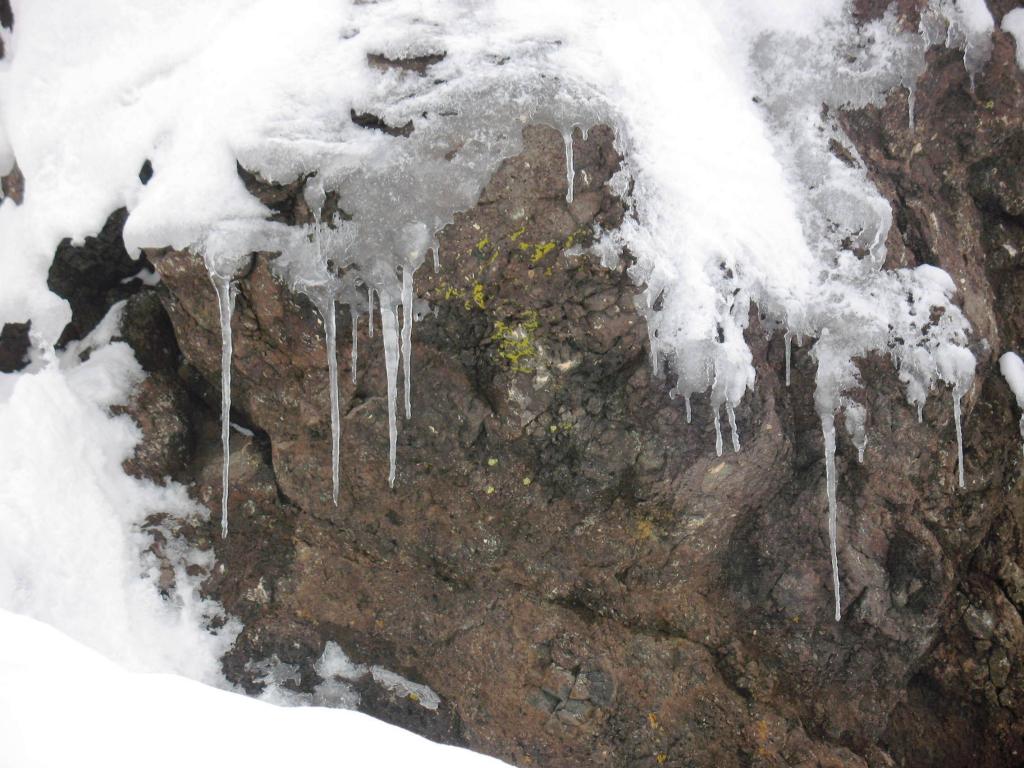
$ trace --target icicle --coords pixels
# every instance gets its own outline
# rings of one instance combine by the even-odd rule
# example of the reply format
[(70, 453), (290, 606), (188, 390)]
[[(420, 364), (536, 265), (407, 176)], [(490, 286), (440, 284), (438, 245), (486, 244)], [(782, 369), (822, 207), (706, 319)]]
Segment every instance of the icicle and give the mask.
[(919, 423), (923, 423), (923, 411), (924, 403), (919, 401), (917, 404), (917, 418)]
[(868, 439), (866, 429), (867, 412), (863, 406), (853, 400), (845, 400), (845, 427), (858, 452), (858, 462), (862, 464)]
[(382, 299), (380, 305), (382, 338), (384, 347), (388, 397), (389, 449), (389, 473), (388, 480), (390, 488), (394, 485), (396, 462), (397, 430), (396, 414), (397, 394), (397, 385), (399, 354), (399, 337), (395, 306)]
[(320, 309), (325, 325), (325, 336), (329, 378), (331, 415), (332, 455), (332, 487), (333, 501), (337, 506), (340, 481), (340, 443), (341, 431), (338, 383), (336, 325), (335, 302), (333, 298), (324, 301)]
[(907, 85), (908, 93), (908, 113), (909, 131), (913, 133), (915, 129), (915, 115), (916, 93), (916, 89), (914, 84)]
[(357, 383), (358, 342), (358, 322), (359, 316), (357, 312), (353, 311), (351, 313), (352, 336), (351, 351), (351, 375), (353, 384)]
[(720, 457), (723, 452), (723, 441), (721, 427), (719, 407), (714, 407), (714, 424), (716, 435), (716, 455)]
[(228, 535), (228, 504), (229, 482), (230, 442), (231, 376), (231, 363), (233, 353), (231, 323), (235, 298), (235, 289), (231, 279), (211, 272), (211, 280), (215, 288), (218, 300), (220, 322), (222, 341), (221, 370), (221, 434), (223, 458), (222, 463), (222, 513), (221, 526), (223, 539)]
[(822, 428), (825, 446), (826, 479), (828, 502), (828, 525), (835, 605), (835, 620), (840, 621), (841, 615), (840, 588), (837, 549), (837, 484), (835, 464), (836, 438), (836, 432), (833, 415), (822, 416)]
[(686, 420), (687, 424), (691, 424), (691, 405), (690, 396), (686, 395), (684, 399), (685, 400), (686, 414)]
[(435, 273), (440, 272), (440, 265), (439, 254), (440, 246), (437, 237), (433, 238), (432, 248), (433, 252), (434, 268)]
[(563, 134), (565, 145), (567, 186), (566, 203), (572, 204), (574, 197), (574, 179), (575, 175), (573, 151), (573, 134), (571, 129)]
[(1022, 445), (1022, 454), (1024, 454), (1024, 415), (1022, 415), (1019, 420), (1019, 432), (1021, 437)]
[(656, 331), (649, 315), (647, 324), (649, 340), (650, 358), (654, 378), (661, 378), (659, 353), (656, 344), (657, 340)]
[(961, 418), (961, 395), (954, 393), (953, 407), (958, 450), (958, 480), (960, 489), (965, 487), (963, 442)]
[(402, 325), (401, 329), (402, 359), (404, 379), (404, 402), (406, 419), (411, 418), (411, 336), (413, 320), (413, 270), (404, 265), (402, 279)]
[(371, 339), (374, 335), (374, 311), (373, 288), (368, 286), (368, 334)]
[(792, 333), (788, 331), (784, 334), (785, 356), (785, 385), (789, 388), (791, 379), (791, 357)]
[(732, 403), (726, 400), (726, 408), (732, 436), (732, 441), (734, 452), (740, 452), (740, 443), (734, 409)]

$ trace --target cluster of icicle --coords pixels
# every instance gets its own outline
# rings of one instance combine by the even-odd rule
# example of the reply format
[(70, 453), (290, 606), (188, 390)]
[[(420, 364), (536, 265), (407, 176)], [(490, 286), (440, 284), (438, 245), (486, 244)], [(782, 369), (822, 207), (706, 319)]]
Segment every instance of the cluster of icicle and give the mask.
[[(734, 411), (755, 380), (751, 352), (744, 338), (752, 302), (767, 328), (784, 332), (788, 385), (791, 339), (812, 340), (817, 369), (815, 402), (824, 433), (829, 534), (837, 621), (841, 608), (836, 540), (836, 416), (840, 413), (862, 460), (867, 440), (867, 412), (850, 394), (860, 383), (854, 359), (875, 351), (889, 354), (920, 417), (927, 395), (939, 382), (952, 388), (961, 488), (964, 482), (959, 403), (973, 382), (975, 360), (966, 347), (969, 325), (953, 301), (954, 284), (947, 274), (931, 266), (884, 271), (885, 241), (893, 219), (889, 206), (869, 181), (857, 153), (833, 117), (836, 108), (879, 103), (889, 89), (902, 84), (911, 89), (924, 68), (924, 54), (942, 21), (947, 43), (966, 47), (965, 61), (972, 76), (982, 60), (979, 38), (956, 34), (958, 16), (936, 2), (921, 35), (899, 31), (893, 15), (861, 28), (849, 22), (832, 26), (829, 34), (808, 42), (781, 33), (761, 35), (751, 54), (762, 114), (794, 200), (802, 246), (784, 262), (757, 254), (745, 243), (730, 252), (717, 249), (672, 251), (669, 235), (653, 163), (636, 159), (645, 149), (623, 107), (581, 79), (538, 70), (510, 81), (498, 61), (491, 77), (475, 77), (467, 88), (456, 78), (408, 87), (409, 77), (390, 81), (395, 93), (377, 110), (388, 125), (414, 125), (409, 136), (376, 132), (355, 156), (345, 143), (277, 147), (271, 142), (240, 160), (274, 182), (306, 176), (305, 198), (316, 222), (304, 228), (248, 221), (213, 227), (199, 243), (219, 298), (223, 340), (223, 391), (224, 491), (221, 526), (227, 535), (228, 439), (233, 279), (242, 254), (274, 251), (273, 269), (291, 287), (309, 297), (324, 319), (330, 385), (333, 495), (339, 494), (341, 425), (338, 397), (335, 316), (343, 304), (352, 316), (352, 374), (356, 376), (357, 326), (365, 314), (371, 335), (378, 315), (384, 348), (389, 419), (389, 485), (395, 481), (398, 383), (401, 364), (405, 417), (411, 417), (411, 334), (416, 311), (412, 276), (431, 251), (438, 267), (438, 234), (458, 211), (470, 209), (500, 162), (520, 151), (522, 127), (531, 122), (552, 125), (565, 136), (567, 201), (572, 203), (574, 186), (572, 130), (606, 122), (614, 127), (625, 162), (612, 186), (626, 197), (633, 213), (619, 231), (599, 233), (595, 251), (606, 263), (627, 247), (636, 260), (631, 275), (646, 287), (642, 309), (648, 324), (652, 365), (659, 374), (670, 371), (677, 377), (672, 394), (684, 397), (689, 422), (692, 395), (709, 391), (719, 456), (723, 452), (720, 410), (724, 404), (735, 452), (741, 448)], [(324, 217), (329, 193), (346, 216)], [(853, 163), (844, 162), (828, 150), (830, 142), (844, 147)], [(827, 77), (821, 74), (837, 62), (844, 62)]]
[[(275, 274), (294, 290), (308, 297), (321, 315), (325, 331), (331, 412), (333, 502), (338, 503), (340, 480), (341, 419), (339, 406), (336, 314), (340, 305), (347, 306), (352, 321), (351, 372), (356, 380), (359, 320), (365, 315), (372, 338), (378, 314), (385, 358), (389, 436), (389, 486), (395, 483), (396, 466), (398, 379), (401, 366), (405, 419), (411, 418), (412, 326), (424, 303), (417, 310), (413, 287), (413, 274), (431, 252), (435, 270), (439, 268), (439, 234), (457, 212), (471, 208), (502, 160), (520, 152), (523, 126), (534, 122), (552, 125), (564, 135), (568, 172), (567, 202), (573, 199), (573, 130), (596, 124), (606, 113), (602, 102), (589, 91), (564, 80), (539, 78), (508, 83), (478, 81), (470, 91), (432, 92), (429, 100), (405, 93), (401, 112), (384, 113), (399, 125), (411, 119), (416, 127), (410, 136), (394, 136), (384, 132), (370, 138), (380, 145), (379, 151), (357, 158), (349, 156), (343, 143), (328, 148), (320, 147), (306, 162), (312, 169), (304, 187), (304, 199), (315, 221), (309, 226), (291, 227), (273, 222), (229, 222), (210, 229), (199, 245), (218, 297), (222, 338), (222, 439), (224, 451), (222, 513), (222, 534), (227, 536), (231, 341), (231, 325), (235, 288), (233, 277), (243, 265), (240, 255), (259, 251), (277, 254), (270, 263)], [(252, 158), (263, 176), (274, 181), (293, 178), (296, 158), (272, 151)], [(330, 221), (324, 217), (329, 191), (339, 202)]]
[[(626, 243), (639, 257), (634, 273), (648, 284), (643, 310), (647, 318), (652, 365), (658, 374), (668, 369), (677, 377), (672, 393), (684, 397), (688, 423), (691, 417), (691, 396), (709, 391), (718, 455), (723, 451), (720, 409), (725, 406), (735, 452), (741, 448), (734, 410), (755, 379), (752, 356), (743, 338), (753, 301), (769, 334), (776, 330), (784, 332), (786, 385), (790, 383), (791, 341), (813, 339), (810, 352), (817, 364), (815, 404), (824, 437), (829, 538), (836, 621), (842, 617), (837, 547), (836, 417), (839, 413), (862, 462), (867, 444), (867, 411), (849, 394), (861, 386), (855, 359), (875, 352), (889, 355), (920, 422), (928, 393), (939, 383), (950, 387), (957, 445), (957, 483), (965, 486), (960, 402), (973, 383), (976, 360), (967, 347), (969, 324), (952, 300), (957, 288), (947, 273), (928, 264), (912, 269), (885, 270), (886, 240), (893, 220), (890, 206), (869, 181), (864, 163), (836, 119), (836, 110), (882, 104), (889, 90), (903, 85), (909, 92), (909, 121), (913, 129), (914, 89), (930, 45), (941, 43), (965, 50), (965, 64), (972, 86), (991, 49), (991, 22), (968, 17), (967, 5), (943, 1), (926, 8), (918, 33), (901, 30), (892, 7), (880, 20), (860, 26), (849, 17), (830, 25), (815, 39), (796, 39), (790, 34), (765, 34), (757, 40), (750, 55), (759, 79), (758, 97), (775, 146), (794, 188), (806, 191), (796, 200), (803, 234), (816, 258), (805, 280), (771, 285), (787, 267), (794, 273), (808, 266), (798, 260), (761, 270), (728, 254), (707, 260), (703, 277), (715, 286), (713, 333), (688, 334), (699, 299), (657, 278), (663, 267), (618, 233), (608, 233), (596, 250), (609, 262)], [(838, 145), (848, 157), (841, 159), (832, 149)]]

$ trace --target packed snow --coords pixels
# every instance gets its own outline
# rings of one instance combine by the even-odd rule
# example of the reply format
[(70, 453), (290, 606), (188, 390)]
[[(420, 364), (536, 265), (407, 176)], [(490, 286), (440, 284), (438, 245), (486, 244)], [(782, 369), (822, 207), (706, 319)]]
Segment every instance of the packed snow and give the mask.
[(131, 673), (41, 622), (0, 609), (0, 636), (5, 640), (0, 660), (0, 765), (12, 768), (53, 768), (77, 765), (178, 767), (216, 765), (243, 765), (258, 768), (277, 768), (288, 765), (332, 765), (441, 768), (496, 768), (507, 764), (463, 749), (440, 745), (355, 711), (322, 707), (282, 708), (252, 698), (206, 686), (177, 675)]
[[(33, 362), (26, 372), (0, 377), (0, 458), (10, 479), (0, 490), (0, 605), (6, 643), (49, 649), (59, 662), (29, 676), (2, 653), (0, 702), (21, 732), (47, 743), (36, 764), (58, 765), (70, 740), (44, 739), (57, 707), (88, 738), (109, 732), (91, 716), (106, 710), (109, 722), (133, 723), (147, 709), (130, 704), (137, 697), (185, 728), (192, 707), (232, 729), (284, 735), (327, 748), (316, 727), (333, 734), (358, 765), (381, 755), (357, 750), (374, 738), (394, 738), (395, 750), (429, 748), (350, 714), (290, 714), (173, 678), (135, 674), (165, 671), (223, 685), (216, 662), (237, 627), (208, 631), (218, 607), (200, 599), (183, 566), (201, 553), (179, 551), (175, 602), (159, 598), (142, 528), (148, 514), (205, 515), (177, 485), (160, 487), (126, 477), (120, 467), (138, 439), (137, 426), (109, 411), (143, 375), (127, 346), (113, 340), (117, 312), (89, 338), (57, 354), (53, 346), (70, 317), (69, 304), (49, 291), (45, 279), (58, 242), (96, 233), (114, 208), (129, 209), (124, 235), (130, 252), (169, 246), (192, 251), (209, 269), (223, 330), (222, 439), (228, 453), (234, 279), (252, 251), (277, 252), (272, 267), (293, 289), (309, 296), (324, 318), (335, 501), (339, 492), (340, 441), (335, 310), (339, 304), (383, 334), (389, 410), (389, 483), (396, 483), (399, 377), (406, 419), (411, 417), (414, 275), (429, 253), (438, 265), (438, 235), (457, 212), (471, 208), (500, 162), (520, 150), (523, 125), (545, 122), (565, 139), (565, 200), (571, 206), (575, 189), (574, 137), (603, 122), (613, 127), (624, 162), (612, 185), (630, 209), (619, 230), (595, 232), (594, 255), (610, 265), (628, 248), (649, 332), (652, 365), (684, 400), (689, 423), (692, 398), (706, 395), (721, 455), (723, 405), (734, 451), (741, 449), (735, 411), (756, 381), (746, 335), (753, 306), (765, 330), (785, 334), (787, 385), (793, 338), (817, 361), (815, 405), (825, 444), (827, 514), (836, 619), (841, 618), (838, 542), (837, 415), (863, 460), (871, 416), (853, 395), (861, 384), (854, 360), (876, 351), (890, 356), (918, 414), (932, 390), (947, 387), (955, 416), (959, 485), (964, 486), (961, 403), (974, 382), (968, 323), (956, 304), (954, 281), (938, 268), (884, 269), (891, 212), (835, 118), (836, 109), (880, 103), (893, 88), (906, 88), (911, 126), (915, 88), (929, 44), (960, 48), (972, 83), (989, 58), (993, 21), (982, 0), (933, 0), (917, 32), (900, 28), (893, 13), (858, 28), (843, 1), (798, 0), (778, 8), (739, 1), (652, 0), (641, 9), (615, 0), (390, 0), (296, 0), (284, 14), (275, 0), (157, 2), (14, 0), (15, 31), (0, 31), (7, 57), (0, 61), (0, 174), (18, 165), (26, 180), (23, 204), (0, 200), (0, 323), (32, 321)], [(240, 182), (236, 162), (275, 183), (302, 179), (315, 223), (301, 228), (276, 224)], [(39, 619), (114, 660), (110, 663), (10, 610)], [(390, 131), (367, 129), (351, 117), (372, 114)], [(203, 757), (246, 739), (210, 739)], [(1009, 13), (1002, 24), (1020, 39), (1020, 17)], [(324, 216), (329, 193), (347, 215)], [(226, 493), (220, 508), (224, 536), (230, 515)], [(191, 745), (174, 742), (166, 754), (187, 755)], [(149, 160), (154, 175), (143, 185), (138, 170)], [(467, 759), (461, 753), (439, 752), (448, 765)], [(61, 695), (44, 697), (43, 673)], [(835, 157), (829, 146), (843, 146), (852, 164)]]
[(150, 546), (150, 536), (142, 529), (149, 515), (162, 514), (180, 518), (206, 516), (208, 510), (190, 499), (184, 487), (174, 484), (163, 487), (125, 475), (120, 464), (131, 455), (141, 433), (128, 416), (111, 416), (110, 407), (127, 401), (131, 387), (144, 375), (127, 344), (109, 341), (117, 329), (120, 307), (116, 307), (91, 335), (55, 356), (50, 352), (34, 362), (30, 373), (0, 375), (0, 460), (5, 480), (0, 486), (0, 608), (26, 614), (48, 623), (132, 670), (173, 672), (214, 684), (221, 680), (218, 659), (233, 640), (238, 627), (232, 624), (214, 635), (205, 628), (221, 614), (220, 607), (198, 598), (198, 581), (186, 572), (190, 565), (210, 569), (213, 555), (184, 549), (172, 553), (177, 602), (164, 601), (158, 593), (159, 563), (139, 555)]

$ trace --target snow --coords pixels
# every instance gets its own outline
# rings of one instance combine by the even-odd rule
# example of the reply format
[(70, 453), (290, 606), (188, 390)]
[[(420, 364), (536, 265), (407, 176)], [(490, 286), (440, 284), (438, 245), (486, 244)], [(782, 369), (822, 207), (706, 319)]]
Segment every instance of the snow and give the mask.
[(1024, 8), (1015, 8), (1003, 16), (1001, 24), (1002, 29), (1013, 36), (1016, 47), (1016, 59), (1018, 67), (1024, 70)]
[(285, 708), (207, 686), (175, 675), (131, 673), (39, 621), (0, 609), (0, 634), (4, 639), (4, 653), (0, 655), (0, 733), (4, 739), (0, 764), (20, 768), (63, 768), (70, 765), (146, 766), (173, 768), (189, 765), (241, 765), (272, 768), (288, 765), (318, 765), (339, 762), (352, 766), (482, 768), (506, 764), (462, 749), (440, 745), (355, 711), (317, 707)]
[(92, 334), (63, 353), (39, 361), (33, 373), (1, 375), (0, 426), (0, 461), (4, 468), (4, 483), (0, 485), (0, 608), (40, 619), (133, 670), (171, 672), (210, 682), (221, 681), (218, 659), (232, 641), (238, 626), (231, 625), (215, 636), (204, 628), (221, 610), (198, 596), (198, 580), (185, 573), (188, 565), (213, 566), (209, 554), (180, 550), (173, 564), (177, 594), (175, 605), (161, 599), (155, 587), (159, 576), (159, 564), (139, 556), (150, 544), (141, 527), (149, 514), (164, 513), (174, 517), (205, 516), (207, 510), (189, 499), (184, 487), (173, 484), (162, 487), (126, 476), (120, 464), (131, 455), (140, 433), (128, 416), (111, 416), (109, 407), (125, 401), (132, 386), (144, 377), (127, 344), (109, 340), (116, 331), (120, 307), (116, 307)]
[(999, 359), (1000, 371), (1014, 395), (1019, 408), (1024, 409), (1024, 362), (1015, 352), (1006, 352)]
[[(54, 768), (75, 764), (179, 766), (189, 764), (242, 764), (277, 767), (295, 762), (322, 763), (342, 753), (351, 765), (498, 766), (499, 761), (431, 742), (343, 707), (355, 707), (359, 695), (344, 682), (368, 675), (382, 685), (435, 709), (440, 700), (432, 690), (387, 670), (351, 664), (337, 645), (329, 642), (316, 668), (324, 679), (312, 695), (292, 695), (281, 685), (271, 685), (263, 698), (281, 703), (332, 706), (286, 709), (200, 683), (226, 687), (218, 662), (239, 629), (233, 620), (214, 633), (210, 621), (223, 619), (221, 607), (198, 596), (198, 581), (185, 570), (197, 566), (207, 572), (213, 565), (211, 555), (183, 547), (166, 527), (164, 547), (174, 571), (173, 595), (163, 599), (157, 589), (160, 564), (146, 552), (151, 540), (142, 525), (155, 513), (181, 519), (208, 517), (209, 511), (189, 499), (184, 487), (171, 483), (163, 487), (127, 476), (121, 466), (140, 438), (139, 429), (125, 416), (111, 417), (110, 408), (122, 402), (144, 375), (128, 346), (116, 340), (123, 304), (117, 304), (88, 337), (39, 360), (27, 372), (0, 375), (0, 458), (6, 470), (0, 501), (0, 766)], [(286, 665), (270, 666), (270, 679), (287, 677)]]
[[(1014, 352), (1008, 351), (1001, 356), (999, 362), (1001, 373), (1015, 397), (1018, 408), (1024, 412), (1024, 361)], [(1022, 450), (1024, 450), (1024, 413), (1021, 414), (1019, 426), (1022, 442)]]

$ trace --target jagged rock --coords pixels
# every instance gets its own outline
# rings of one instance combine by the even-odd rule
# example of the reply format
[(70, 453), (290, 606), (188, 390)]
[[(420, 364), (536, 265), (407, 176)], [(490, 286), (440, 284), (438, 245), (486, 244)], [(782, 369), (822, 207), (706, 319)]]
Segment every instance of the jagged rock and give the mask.
[(133, 260), (126, 251), (122, 233), (127, 214), (126, 209), (119, 209), (111, 214), (101, 231), (94, 237), (87, 237), (81, 245), (75, 245), (67, 238), (59, 245), (49, 271), (47, 283), (51, 291), (68, 300), (72, 310), (72, 319), (57, 343), (63, 345), (72, 340), (82, 338), (96, 325), (114, 303), (135, 293), (140, 289), (141, 281), (130, 279), (149, 265), (144, 259)]
[(9, 373), (17, 371), (24, 367), (27, 361), (27, 356), (30, 345), (29, 333), (30, 323), (6, 323), (0, 331), (0, 372)]

